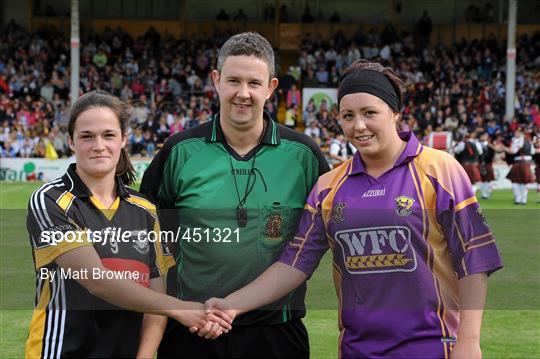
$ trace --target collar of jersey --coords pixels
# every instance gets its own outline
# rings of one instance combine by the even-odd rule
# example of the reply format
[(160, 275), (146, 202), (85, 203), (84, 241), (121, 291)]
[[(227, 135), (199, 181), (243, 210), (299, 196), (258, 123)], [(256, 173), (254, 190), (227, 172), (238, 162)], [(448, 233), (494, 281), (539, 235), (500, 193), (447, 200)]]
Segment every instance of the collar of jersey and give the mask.
[[(77, 197), (88, 197), (92, 196), (92, 193), (76, 173), (76, 163), (70, 164), (66, 173), (62, 178), (66, 187), (70, 193)], [(123, 198), (129, 196), (129, 193), (126, 187), (123, 183), (121, 179), (117, 175), (116, 180), (116, 187), (117, 195)]]
[[(260, 143), (270, 145), (276, 146), (280, 144), (280, 138), (278, 129), (276, 124), (271, 118), (269, 114), (265, 110), (263, 113), (263, 117), (268, 123)], [(226, 141), (219, 119), (219, 111), (213, 116), (212, 123), (212, 132), (206, 137), (206, 141), (211, 142), (221, 142), (225, 143)]]
[[(423, 148), (412, 131), (407, 131), (403, 132), (400, 132), (399, 135), (402, 140), (406, 141), (406, 145), (403, 151), (399, 157), (396, 161), (393, 167), (394, 168), (403, 164), (409, 162), (419, 155)], [(352, 161), (352, 168), (350, 174), (351, 175), (363, 173), (366, 173), (364, 165), (361, 159), (360, 152), (357, 151)]]

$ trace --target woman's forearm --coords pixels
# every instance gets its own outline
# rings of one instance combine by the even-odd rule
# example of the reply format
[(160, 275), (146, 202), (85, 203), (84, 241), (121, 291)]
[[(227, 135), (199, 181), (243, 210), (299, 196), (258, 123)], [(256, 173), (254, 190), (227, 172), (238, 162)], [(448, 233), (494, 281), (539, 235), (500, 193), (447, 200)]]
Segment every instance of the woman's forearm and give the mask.
[(253, 310), (275, 301), (281, 298), (296, 288), (307, 279), (307, 275), (303, 272), (290, 266), (277, 261), (252, 282), (241, 289), (231, 294), (225, 298), (229, 308), (234, 310), (238, 314)]
[(76, 280), (92, 294), (112, 304), (128, 310), (153, 314), (168, 316), (172, 316), (177, 310), (198, 309), (191, 306), (189, 302), (183, 302), (178, 299), (145, 287), (129, 279), (121, 279), (117, 278), (113, 275), (108, 276), (107, 273), (112, 271), (104, 267), (98, 255), (93, 247), (81, 247), (70, 251), (59, 256), (56, 261), (61, 268), (70, 269), (74, 272), (83, 270), (88, 273), (101, 272), (99, 278), (93, 275), (87, 278)]
[(477, 273), (458, 280), (458, 291), (460, 299), (460, 320), (458, 330), (458, 339), (480, 340), (480, 336), (481, 326), (487, 291), (487, 277), (486, 273)]
[[(139, 346), (137, 354), (137, 358), (151, 358), (153, 359), (161, 341), (167, 322), (167, 317), (151, 314), (145, 314), (142, 322)], [(165, 282), (163, 278), (159, 277), (150, 280), (150, 289), (163, 293), (165, 293)]]

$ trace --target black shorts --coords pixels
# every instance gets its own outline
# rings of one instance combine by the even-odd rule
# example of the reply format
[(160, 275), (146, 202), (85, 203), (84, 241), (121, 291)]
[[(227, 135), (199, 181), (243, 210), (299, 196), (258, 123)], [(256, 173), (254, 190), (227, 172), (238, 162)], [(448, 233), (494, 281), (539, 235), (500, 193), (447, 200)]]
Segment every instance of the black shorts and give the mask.
[(309, 343), (307, 330), (300, 319), (295, 319), (287, 323), (274, 325), (257, 325), (235, 326), (229, 333), (221, 335), (217, 340), (207, 340), (189, 332), (189, 329), (176, 321), (169, 319), (165, 332), (158, 351), (158, 358), (290, 358), (309, 358)]

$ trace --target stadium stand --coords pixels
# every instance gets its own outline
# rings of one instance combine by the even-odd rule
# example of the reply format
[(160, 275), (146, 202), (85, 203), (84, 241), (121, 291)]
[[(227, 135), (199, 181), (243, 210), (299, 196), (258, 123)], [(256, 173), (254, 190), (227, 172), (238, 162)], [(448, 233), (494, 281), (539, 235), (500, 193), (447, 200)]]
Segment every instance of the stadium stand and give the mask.
[[(339, 131), (337, 106), (317, 108), (312, 102), (305, 108), (301, 107), (301, 88), (306, 87), (335, 87), (344, 69), (356, 59), (363, 58), (379, 61), (397, 70), (409, 82), (403, 114), (404, 120), (426, 145), (439, 132), (451, 133), (452, 143), (458, 143), (468, 132), (485, 132), (509, 146), (516, 128), (520, 127), (533, 136), (540, 126), (540, 34), (519, 36), (518, 42), (516, 98), (516, 117), (509, 123), (504, 121), (505, 66), (506, 44), (492, 35), (476, 40), (462, 39), (452, 46), (433, 44), (427, 39), (421, 44), (407, 31), (398, 32), (391, 24), (378, 31), (374, 28), (364, 33), (360, 31), (350, 38), (339, 30), (328, 39), (306, 33), (294, 60), (296, 64), (280, 77), (280, 89), (267, 105), (267, 109), (274, 119), (310, 133), (327, 150)], [(140, 36), (134, 37), (119, 29), (106, 28), (103, 33), (89, 32), (82, 43), (80, 80), (82, 92), (100, 88), (119, 96), (133, 106), (132, 125), (128, 136), (132, 155), (152, 157), (169, 135), (206, 121), (218, 110), (216, 96), (209, 74), (215, 66), (220, 45), (230, 36), (230, 32), (216, 30), (211, 37), (181, 38), (161, 34), (152, 28)], [(0, 31), (0, 140), (2, 157), (46, 157), (52, 150), (60, 157), (69, 156), (66, 127), (69, 113), (69, 39), (52, 27), (29, 33), (13, 21)], [(451, 147), (444, 138), (444, 147)]]

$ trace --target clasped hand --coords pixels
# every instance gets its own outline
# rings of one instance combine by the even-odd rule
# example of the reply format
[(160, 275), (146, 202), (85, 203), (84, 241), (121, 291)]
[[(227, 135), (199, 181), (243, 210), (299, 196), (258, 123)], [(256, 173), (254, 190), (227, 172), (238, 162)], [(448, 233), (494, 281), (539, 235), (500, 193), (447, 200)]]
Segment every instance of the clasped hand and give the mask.
[(234, 316), (229, 315), (227, 311), (220, 310), (218, 307), (213, 308), (196, 302), (184, 302), (188, 307), (188, 309), (174, 310), (173, 309), (171, 317), (188, 327), (191, 333), (198, 333), (199, 336), (208, 339), (216, 339), (222, 334), (227, 332), (232, 329), (231, 325), (234, 319)]
[(230, 309), (225, 299), (211, 298), (204, 303), (204, 318), (200, 317), (197, 317), (197, 324), (183, 324), (188, 326), (191, 333), (197, 333), (198, 337), (203, 337), (207, 339), (217, 339), (221, 334), (226, 333), (232, 328), (231, 325), (238, 312), (236, 310)]

